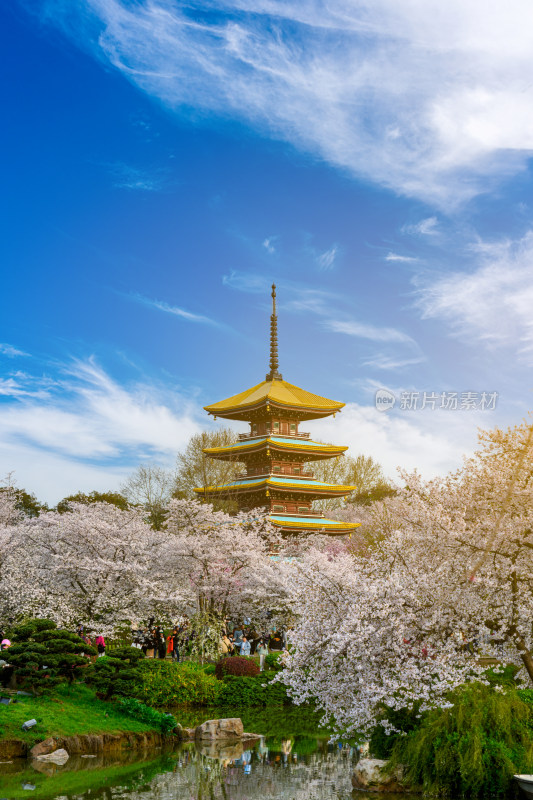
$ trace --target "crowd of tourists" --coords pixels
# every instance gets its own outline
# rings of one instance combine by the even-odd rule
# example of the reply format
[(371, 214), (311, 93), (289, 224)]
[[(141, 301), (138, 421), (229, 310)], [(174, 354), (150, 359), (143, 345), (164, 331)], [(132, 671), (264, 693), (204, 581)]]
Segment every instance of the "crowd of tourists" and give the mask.
[[(219, 656), (224, 657), (236, 655), (245, 656), (258, 656), (261, 672), (264, 668), (266, 656), (271, 652), (279, 652), (287, 648), (287, 631), (283, 628), (273, 628), (267, 632), (258, 631), (248, 618), (231, 626), (230, 620), (226, 618), (220, 632), (218, 647)], [(155, 625), (153, 617), (146, 626), (131, 630), (131, 645), (141, 650), (147, 658), (165, 659), (169, 658), (176, 663), (190, 659), (192, 652), (196, 633), (188, 617), (183, 617), (173, 627), (171, 631), (165, 631), (161, 625)], [(96, 648), (99, 658), (106, 654), (106, 642), (103, 633), (92, 634), (81, 623), (76, 630), (77, 635), (87, 644)], [(6, 686), (11, 676), (12, 670), (6, 657), (6, 652), (11, 644), (2, 631), (0, 631), (0, 673), (0, 684)]]
[[(221, 630), (218, 651), (221, 657), (233, 655), (249, 656), (258, 655), (260, 660), (260, 669), (264, 668), (265, 659), (269, 652), (281, 651), (287, 647), (287, 635), (284, 629), (279, 630), (275, 628), (267, 633), (259, 633), (249, 621), (238, 623), (233, 628), (226, 619)], [(147, 658), (165, 659), (170, 658), (177, 663), (190, 657), (196, 634), (187, 616), (173, 627), (172, 631), (166, 634), (162, 627), (149, 624), (148, 627), (132, 630), (132, 646), (141, 649)]]

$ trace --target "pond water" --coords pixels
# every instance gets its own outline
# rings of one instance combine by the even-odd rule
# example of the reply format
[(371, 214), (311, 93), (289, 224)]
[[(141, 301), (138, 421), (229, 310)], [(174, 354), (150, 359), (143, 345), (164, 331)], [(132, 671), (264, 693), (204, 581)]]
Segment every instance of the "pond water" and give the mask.
[[(328, 742), (328, 736), (318, 732), (315, 717), (292, 709), (279, 709), (245, 714), (225, 709), (224, 716), (242, 716), (246, 729), (265, 735), (256, 743), (245, 750), (241, 744), (218, 746), (187, 743), (173, 750), (89, 758), (73, 757), (62, 767), (40, 764), (38, 770), (26, 763), (0, 764), (0, 800), (29, 797), (45, 800), (150, 800), (260, 800), (271, 798), (294, 800), (352, 800), (351, 774), (358, 757), (356, 751), (348, 745), (333, 745)], [(191, 725), (206, 720), (205, 710), (201, 713), (178, 714), (183, 725)]]

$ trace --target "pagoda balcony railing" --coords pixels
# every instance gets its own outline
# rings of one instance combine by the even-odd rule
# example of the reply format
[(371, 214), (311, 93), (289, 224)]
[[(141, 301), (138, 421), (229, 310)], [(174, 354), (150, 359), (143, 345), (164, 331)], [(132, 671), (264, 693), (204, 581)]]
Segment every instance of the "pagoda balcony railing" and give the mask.
[(236, 474), (235, 479), (243, 479), (256, 476), (269, 476), (273, 477), (296, 478), (294, 479), (303, 478), (314, 478), (314, 473), (310, 471), (301, 472), (297, 474), (282, 472), (267, 472), (263, 469), (252, 470)]
[(238, 437), (239, 441), (241, 441), (258, 438), (264, 438), (268, 436), (276, 436), (284, 438), (300, 438), (309, 439), (311, 434), (307, 432), (291, 433), (282, 433), (275, 431), (271, 431), (273, 432), (258, 434), (260, 433), (252, 434), (247, 433), (245, 434), (239, 434)]

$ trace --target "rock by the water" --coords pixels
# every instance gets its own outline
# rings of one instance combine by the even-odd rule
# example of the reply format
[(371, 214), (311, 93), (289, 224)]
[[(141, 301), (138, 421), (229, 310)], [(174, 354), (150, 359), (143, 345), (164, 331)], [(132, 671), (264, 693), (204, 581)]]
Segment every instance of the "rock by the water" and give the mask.
[(222, 719), (209, 720), (198, 726), (195, 731), (195, 738), (202, 740), (225, 739), (231, 739), (242, 738), (244, 733), (243, 724), (240, 718), (228, 718)]
[(380, 759), (363, 758), (357, 763), (352, 776), (352, 784), (355, 789), (373, 792), (403, 792), (408, 790), (402, 783), (402, 769), (398, 768), (390, 773), (383, 771), (388, 762)]
[(38, 743), (31, 748), (29, 755), (34, 758), (43, 755), (47, 755), (51, 753), (58, 748), (54, 738), (50, 737), (41, 742)]
[(35, 760), (42, 762), (55, 763), (53, 764), (61, 765), (65, 764), (69, 760), (69, 756), (68, 752), (64, 749), (59, 749), (50, 753), (37, 756)]

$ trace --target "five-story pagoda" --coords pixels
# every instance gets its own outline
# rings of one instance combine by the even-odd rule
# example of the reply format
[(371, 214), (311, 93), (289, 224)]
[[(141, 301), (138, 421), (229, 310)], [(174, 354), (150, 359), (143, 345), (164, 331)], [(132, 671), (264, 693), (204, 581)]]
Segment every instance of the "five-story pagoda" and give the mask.
[(305, 468), (305, 463), (339, 456), (349, 448), (342, 446), (334, 446), (312, 441), (307, 433), (299, 431), (299, 423), (334, 415), (340, 411), (344, 404), (319, 396), (284, 381), (279, 371), (277, 341), (276, 286), (272, 285), (273, 310), (271, 317), (270, 350), (270, 371), (263, 382), (239, 394), (205, 407), (206, 411), (215, 417), (249, 422), (249, 433), (239, 435), (239, 441), (231, 446), (204, 449), (205, 454), (213, 458), (244, 463), (247, 471), (229, 484), (194, 489), (204, 499), (234, 499), (241, 510), (263, 507), (268, 509), (270, 521), (285, 532), (322, 532), (334, 535), (349, 534), (358, 524), (326, 519), (311, 506), (314, 500), (333, 497), (343, 497), (357, 487), (328, 484), (318, 481)]

